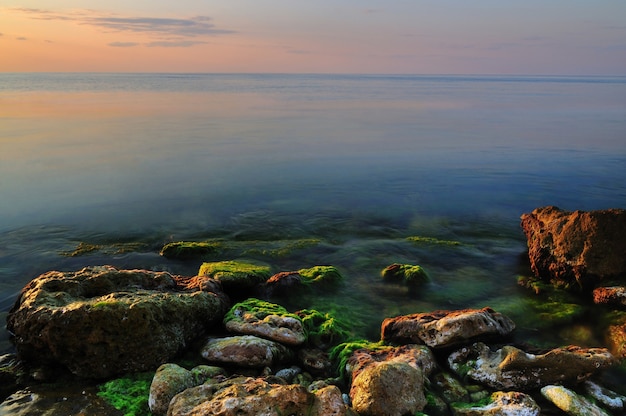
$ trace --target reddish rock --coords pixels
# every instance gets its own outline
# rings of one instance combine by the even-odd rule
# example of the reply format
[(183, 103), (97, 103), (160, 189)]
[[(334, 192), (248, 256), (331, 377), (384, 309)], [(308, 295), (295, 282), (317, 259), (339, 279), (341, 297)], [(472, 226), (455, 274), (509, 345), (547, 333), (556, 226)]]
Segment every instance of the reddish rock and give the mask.
[(601, 287), (594, 289), (593, 294), (594, 303), (598, 304), (602, 304), (618, 306), (626, 306), (626, 287), (620, 286), (614, 286), (612, 287)]
[(397, 347), (391, 347), (379, 350), (360, 349), (355, 351), (348, 360), (347, 365), (347, 369), (353, 380), (357, 377), (359, 373), (368, 367), (383, 362), (401, 362), (409, 365), (422, 371), (427, 378), (437, 366), (435, 358), (430, 349), (422, 345), (412, 345), (410, 344)]
[(612, 209), (586, 212), (582, 211), (567, 212), (553, 206), (534, 209), (533, 213), (521, 215), (521, 226), (527, 238), (531, 269), (536, 276), (546, 280), (553, 280), (567, 284), (577, 283), (583, 289), (595, 287), (598, 280), (609, 278), (626, 278), (626, 209)]
[(469, 341), (479, 337), (494, 335), (506, 335), (514, 330), (515, 324), (511, 319), (489, 308), (469, 309), (453, 311), (445, 310), (401, 316), (384, 320), (381, 327), (382, 339), (386, 341), (398, 343), (422, 343), (434, 348), (442, 348)]
[(62, 365), (78, 376), (90, 378), (106, 378), (119, 374), (154, 369), (181, 351), (192, 341), (221, 320), (228, 307), (228, 300), (221, 291), (205, 291), (198, 288), (216, 289), (206, 279), (181, 279), (168, 273), (143, 270), (118, 270), (111, 266), (88, 267), (76, 272), (48, 272), (32, 280), (22, 291), (7, 318), (7, 328), (15, 334), (15, 343), (20, 357), (27, 363), (41, 365)]

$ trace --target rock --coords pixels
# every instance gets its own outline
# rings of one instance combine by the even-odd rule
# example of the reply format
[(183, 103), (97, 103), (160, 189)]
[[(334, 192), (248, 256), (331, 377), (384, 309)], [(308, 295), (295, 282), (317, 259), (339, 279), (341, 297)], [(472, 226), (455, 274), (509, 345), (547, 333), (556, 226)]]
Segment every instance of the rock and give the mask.
[(367, 366), (363, 371), (359, 372), (353, 380), (350, 390), (350, 394), (353, 409), (360, 415), (365, 416), (393, 415), (401, 416), (407, 414), (413, 414), (424, 409), (426, 402), (424, 394), (424, 378), (421, 370), (403, 362), (394, 361), (392, 362), (380, 362)]
[(468, 402), (470, 398), (468, 391), (459, 381), (450, 374), (445, 372), (440, 372), (431, 377), (431, 384), (435, 387), (442, 397), (447, 403), (462, 402)]
[(5, 354), (0, 356), (0, 401), (4, 400), (7, 397), (24, 386), (27, 380), (27, 373), (22, 364), (19, 360), (16, 354)]
[(337, 268), (333, 266), (315, 266), (310, 268), (301, 269), (297, 272), (303, 277), (303, 282), (306, 284), (311, 284), (313, 283), (318, 284), (323, 283), (330, 284), (334, 284), (339, 282), (343, 280), (343, 277)]
[(582, 211), (567, 212), (553, 206), (534, 209), (530, 214), (521, 215), (521, 226), (527, 238), (531, 269), (536, 276), (548, 280), (554, 280), (568, 285), (575, 284), (584, 289), (592, 288), (602, 279), (619, 277), (623, 279), (626, 274), (626, 209), (612, 209), (586, 212)]
[(473, 406), (467, 407), (460, 404), (453, 404), (451, 408), (454, 416), (536, 416), (540, 415), (541, 409), (533, 399), (527, 394), (516, 392), (494, 392), (490, 398), (490, 403), (480, 406)]
[(339, 319), (328, 313), (323, 313), (313, 309), (305, 309), (294, 312), (301, 319), (307, 334), (307, 346), (326, 350), (349, 339), (351, 335), (351, 327), (348, 321)]
[(346, 368), (353, 381), (359, 373), (371, 365), (375, 365), (381, 362), (402, 362), (422, 371), (425, 377), (428, 377), (437, 366), (435, 358), (431, 351), (426, 346), (410, 344), (397, 347), (391, 347), (375, 350), (365, 348), (354, 351), (347, 361)]
[(410, 290), (414, 290), (425, 283), (427, 283), (430, 279), (426, 272), (420, 265), (401, 264), (395, 263), (384, 268), (381, 273), (382, 277), (385, 281), (403, 283), (408, 286)]
[(298, 350), (297, 356), (300, 363), (307, 372), (323, 377), (328, 377), (331, 375), (332, 363), (328, 355), (325, 351), (318, 349), (310, 349), (305, 348)]
[[(32, 280), (22, 291), (7, 318), (7, 328), (15, 334), (15, 343), (20, 357), (27, 363), (60, 364), (77, 376), (89, 378), (109, 378), (114, 375), (156, 368), (181, 351), (192, 341), (221, 320), (228, 307), (228, 298), (205, 278), (183, 279), (166, 273), (143, 270), (118, 270), (111, 266), (87, 267), (77, 272), (48, 272)], [(215, 291), (202, 291), (198, 287), (208, 287)]]
[(171, 242), (164, 245), (159, 254), (163, 257), (184, 260), (207, 257), (209, 256), (218, 254), (222, 248), (222, 243), (218, 241), (190, 242), (185, 241), (179, 242)]
[(283, 379), (287, 383), (292, 383), (296, 376), (301, 373), (301, 369), (296, 366), (292, 366), (288, 368), (284, 368), (280, 370), (275, 373), (275, 376)]
[(587, 394), (594, 399), (604, 407), (612, 411), (617, 412), (623, 411), (626, 407), (626, 397), (599, 385), (587, 379), (584, 383), (584, 387)]
[(599, 304), (611, 305), (616, 306), (626, 306), (626, 287), (620, 286), (614, 286), (612, 287), (599, 287), (593, 290), (593, 297), (594, 303)]
[(511, 319), (489, 308), (469, 309), (454, 311), (439, 311), (401, 316), (393, 318), (388, 318), (383, 321), (381, 329), (382, 337), (384, 341), (396, 343), (423, 343), (433, 348), (443, 348), (470, 341), (480, 337), (495, 335), (505, 336), (514, 330), (515, 324)]
[(612, 353), (612, 354), (621, 359), (626, 357), (626, 317), (616, 318), (613, 323), (609, 325), (606, 331), (605, 335), (607, 346)]
[(263, 283), (269, 279), (271, 275), (269, 266), (267, 266), (235, 261), (221, 261), (217, 262), (206, 262), (202, 264), (197, 275), (210, 277), (220, 282), (227, 293), (232, 292), (250, 290)]
[(555, 383), (576, 383), (584, 380), (596, 372), (609, 367), (615, 363), (614, 357), (605, 348), (584, 348), (573, 346), (553, 349), (544, 354), (538, 355), (527, 353), (513, 346), (505, 346), (495, 352), (483, 343), (479, 342), (451, 353), (447, 360), (450, 368), (462, 377), (468, 377), (496, 389), (508, 389), (524, 391)]
[(233, 306), (224, 318), (225, 327), (228, 331), (245, 335), (254, 335), (281, 343), (286, 345), (295, 346), (299, 345), (305, 342), (307, 338), (301, 318), (297, 315), (289, 313), (286, 309), (279, 305), (252, 298)]
[(333, 285), (343, 280), (343, 277), (336, 267), (332, 266), (315, 266), (310, 268), (301, 269), (297, 271), (280, 272), (272, 276), (266, 281), (262, 287), (262, 291), (266, 296), (283, 295), (289, 295), (291, 291), (313, 284), (320, 284)]
[(209, 415), (256, 416), (260, 415), (269, 416), (296, 415), (327, 416), (340, 416), (353, 415), (348, 407), (343, 403), (340, 390), (334, 386), (329, 386), (313, 393), (308, 391), (305, 387), (299, 385), (271, 384), (261, 378), (236, 377), (217, 384), (207, 384), (186, 390), (173, 398), (168, 415), (174, 416)]
[(211, 362), (227, 365), (231, 365), (256, 368), (270, 367), (276, 364), (290, 362), (293, 358), (293, 352), (288, 348), (279, 343), (250, 335), (221, 338), (210, 338), (201, 351), (202, 357)]
[(225, 374), (224, 370), (218, 367), (202, 366), (198, 366), (191, 370), (188, 370), (175, 364), (170, 363), (159, 366), (151, 382), (148, 404), (151, 412), (154, 416), (166, 415), (168, 410), (171, 399), (177, 394), (189, 388), (197, 386), (203, 383), (209, 378)]
[(577, 394), (573, 391), (559, 385), (548, 385), (541, 388), (542, 395), (566, 413), (573, 416), (609, 416), (611, 415), (585, 398)]

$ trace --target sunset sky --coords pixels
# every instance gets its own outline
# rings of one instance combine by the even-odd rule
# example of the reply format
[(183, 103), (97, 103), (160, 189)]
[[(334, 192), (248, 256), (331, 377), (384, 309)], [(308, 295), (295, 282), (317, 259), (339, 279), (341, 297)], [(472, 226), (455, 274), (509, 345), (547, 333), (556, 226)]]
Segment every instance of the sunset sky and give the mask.
[(45, 71), (155, 72), (396, 73), (425, 74), (493, 74), (626, 75), (626, 0), (532, 0), (520, 1), (496, 0), (316, 0), (312, 1), (290, 0), (110, 0), (106, 2), (90, 0), (4, 0), (0, 6), (0, 72)]

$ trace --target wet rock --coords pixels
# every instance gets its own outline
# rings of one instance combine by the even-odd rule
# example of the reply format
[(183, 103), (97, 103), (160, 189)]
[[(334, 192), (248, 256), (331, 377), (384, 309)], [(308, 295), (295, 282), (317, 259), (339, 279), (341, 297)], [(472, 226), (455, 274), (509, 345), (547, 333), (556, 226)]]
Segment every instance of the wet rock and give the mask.
[(616, 319), (607, 329), (605, 335), (607, 346), (614, 355), (619, 358), (626, 358), (626, 316)]
[(609, 278), (626, 277), (626, 209), (612, 209), (587, 212), (583, 211), (567, 212), (553, 206), (534, 209), (530, 214), (521, 215), (521, 226), (527, 238), (530, 264), (535, 275), (546, 280), (554, 280), (568, 285), (575, 284), (584, 289), (593, 287), (602, 279)]
[(462, 348), (449, 356), (448, 361), (450, 368), (462, 377), (468, 376), (472, 379), (496, 389), (508, 389), (524, 391), (555, 383), (576, 383), (586, 379), (596, 372), (609, 367), (615, 363), (615, 358), (604, 348), (583, 348), (574, 346), (552, 349), (544, 354), (536, 355), (525, 352), (513, 346), (505, 346), (493, 352), (486, 344), (479, 342), (470, 346)]
[(221, 261), (217, 262), (206, 262), (202, 264), (197, 275), (202, 276), (210, 277), (220, 282), (227, 293), (250, 290), (263, 283), (269, 279), (271, 275), (270, 268), (267, 266), (235, 261)]
[(313, 374), (324, 377), (329, 377), (332, 369), (332, 362), (325, 351), (318, 349), (308, 349), (304, 348), (299, 350), (297, 356), (299, 361), (305, 370)]
[(614, 286), (612, 287), (600, 287), (593, 290), (593, 297), (594, 303), (599, 304), (611, 305), (616, 306), (626, 306), (626, 287), (620, 286)]
[[(179, 352), (195, 339), (221, 320), (228, 307), (228, 300), (218, 287), (207, 282), (208, 278), (182, 279), (168, 273), (143, 270), (118, 270), (111, 266), (96, 266), (73, 272), (48, 272), (32, 280), (22, 291), (7, 318), (7, 328), (15, 334), (15, 341), (19, 356), (27, 363), (59, 364), (67, 368), (75, 375), (88, 378), (106, 378), (119, 374), (156, 368)], [(201, 291), (200, 287), (210, 288), (214, 291)]]
[(0, 356), (0, 400), (3, 400), (12, 393), (24, 386), (27, 380), (27, 373), (21, 362), (19, 360), (16, 354), (5, 354)]
[(402, 283), (409, 287), (409, 290), (414, 291), (419, 287), (431, 280), (425, 270), (420, 265), (402, 264), (394, 263), (382, 270), (381, 275), (385, 281)]
[(304, 386), (269, 383), (261, 378), (236, 377), (217, 384), (207, 384), (186, 390), (173, 398), (168, 415), (182, 416), (203, 414), (210, 415), (225, 415), (250, 416), (265, 415), (269, 416), (298, 415), (325, 416), (330, 415), (342, 416), (352, 414), (342, 400), (340, 390), (333, 385), (311, 393)]
[(298, 271), (288, 271), (286, 272), (280, 272), (271, 276), (261, 287), (261, 291), (266, 297), (278, 296), (287, 294), (291, 291), (301, 288), (303, 285), (303, 275), (302, 277)]
[(218, 367), (204, 366), (199, 366), (189, 370), (172, 363), (160, 365), (151, 381), (148, 404), (151, 412), (154, 416), (166, 415), (168, 410), (171, 399), (177, 394), (189, 388), (197, 386), (204, 383), (207, 379), (226, 374), (224, 370)]
[(490, 398), (490, 403), (480, 406), (464, 406), (460, 404), (451, 405), (453, 416), (538, 416), (541, 410), (535, 401), (527, 394), (516, 392), (494, 392)]
[(424, 378), (422, 370), (403, 362), (394, 361), (392, 362), (379, 362), (368, 366), (354, 377), (350, 390), (350, 394), (353, 409), (360, 415), (364, 416), (393, 415), (401, 416), (407, 414), (413, 414), (424, 409), (426, 402), (424, 391)]
[(383, 362), (399, 362), (407, 364), (423, 372), (424, 376), (428, 377), (437, 366), (435, 358), (431, 351), (426, 346), (410, 344), (397, 347), (390, 347), (378, 350), (373, 350), (364, 348), (354, 351), (347, 361), (347, 370), (353, 381), (359, 374), (359, 373), (368, 367)]
[(211, 362), (227, 365), (233, 365), (241, 367), (248, 367), (257, 368), (270, 367), (276, 364), (290, 362), (293, 358), (294, 354), (289, 348), (279, 343), (250, 335), (221, 338), (210, 338), (201, 351), (202, 357)]
[(605, 408), (615, 412), (619, 412), (626, 409), (626, 397), (593, 382), (589, 380), (584, 382), (584, 387), (587, 394), (594, 399)]
[(559, 385), (548, 385), (541, 388), (542, 395), (566, 413), (573, 416), (611, 416), (607, 412), (573, 391)]
[(440, 372), (431, 377), (431, 384), (435, 387), (442, 397), (447, 403), (460, 402), (468, 402), (470, 398), (468, 391), (461, 383), (461, 382), (450, 374), (445, 372)]
[(480, 337), (495, 335), (505, 336), (514, 330), (515, 324), (511, 319), (489, 308), (482, 309), (469, 309), (453, 311), (438, 311), (401, 316), (393, 318), (388, 318), (383, 321), (381, 331), (383, 340), (396, 343), (423, 343), (433, 348), (443, 348), (470, 341)]
[(279, 305), (252, 298), (233, 306), (224, 319), (225, 328), (229, 331), (234, 333), (246, 335), (254, 335), (281, 343), (286, 345), (295, 346), (299, 345), (305, 342), (307, 337), (300, 317), (294, 314), (289, 313), (286, 309)]
[(285, 382), (290, 383), (295, 379), (297, 375), (301, 373), (301, 369), (296, 366), (292, 366), (288, 368), (284, 368), (280, 370), (275, 373), (275, 376), (283, 379)]

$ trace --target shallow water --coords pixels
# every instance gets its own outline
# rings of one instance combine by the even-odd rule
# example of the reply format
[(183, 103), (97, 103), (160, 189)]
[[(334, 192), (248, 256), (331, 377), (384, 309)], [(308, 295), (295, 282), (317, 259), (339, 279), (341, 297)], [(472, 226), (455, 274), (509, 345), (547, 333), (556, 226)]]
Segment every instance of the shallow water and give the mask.
[[(98, 74), (0, 74), (0, 318), (4, 318), (22, 285), (47, 270), (75, 270), (95, 263), (194, 274), (200, 263), (171, 261), (157, 255), (162, 245), (172, 240), (220, 238), (260, 246), (266, 241), (318, 238), (319, 244), (281, 256), (249, 251), (237, 254), (270, 264), (276, 272), (329, 263), (338, 267), (347, 279), (339, 290), (280, 300), (293, 308), (316, 307), (351, 316), (356, 334), (377, 339), (381, 320), (387, 316), (438, 309), (492, 306), (518, 321), (518, 338), (546, 345), (572, 343), (603, 344), (593, 318), (582, 312), (575, 322), (537, 323), (538, 311), (528, 299), (529, 293), (516, 285), (517, 276), (528, 272), (523, 257), (526, 242), (519, 226), (519, 215), (540, 206), (555, 205), (568, 210), (626, 207), (626, 77), (456, 77), (410, 76)], [(433, 280), (418, 293), (380, 282), (380, 270), (393, 262), (421, 264)], [(423, 236), (462, 243), (458, 245), (410, 243), (408, 236)], [(101, 249), (82, 256), (67, 257), (82, 242), (101, 245)], [(6, 331), (0, 334), (0, 352), (12, 350)], [(130, 251), (118, 249), (125, 243), (138, 243)]]

